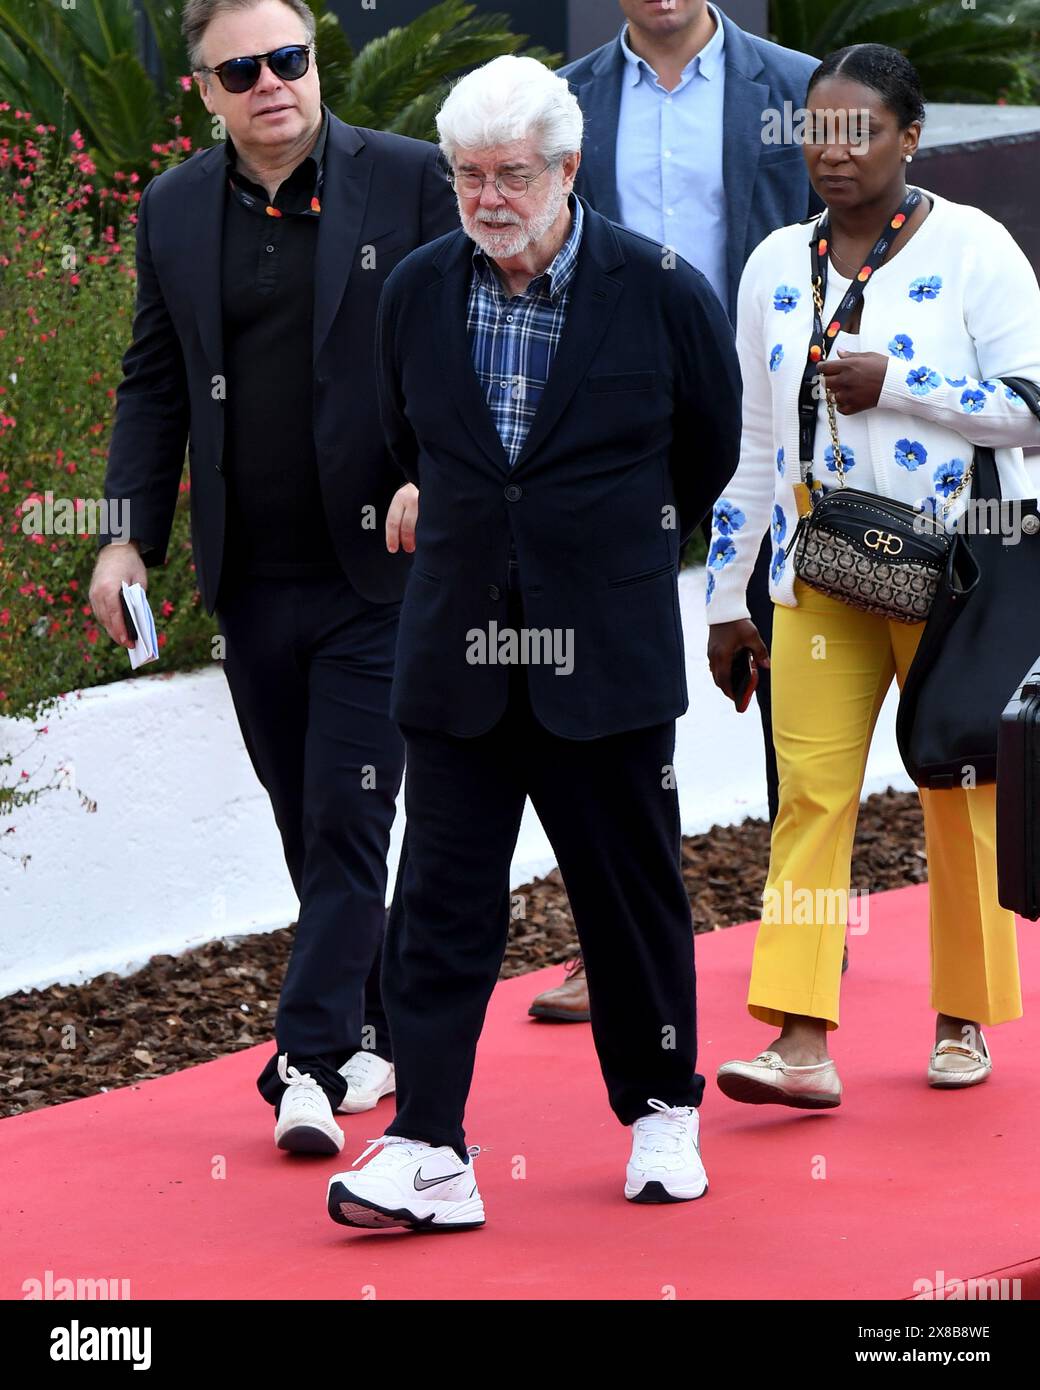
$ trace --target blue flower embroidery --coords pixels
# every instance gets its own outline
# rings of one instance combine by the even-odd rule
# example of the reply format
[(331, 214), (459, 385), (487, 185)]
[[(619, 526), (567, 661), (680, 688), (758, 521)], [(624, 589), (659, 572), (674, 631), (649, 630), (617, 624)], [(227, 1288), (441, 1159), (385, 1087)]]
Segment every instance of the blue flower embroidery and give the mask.
[(782, 284), (776, 288), (774, 295), (774, 308), (778, 311), (785, 313), (792, 312), (801, 296), (801, 292), (798, 288)]
[(785, 538), (787, 530), (786, 518), (782, 509), (779, 505), (774, 505), (771, 528), (773, 540), (778, 547)]
[(728, 499), (724, 497), (717, 500), (713, 512), (713, 523), (716, 530), (723, 536), (728, 536), (742, 528), (746, 520), (745, 514)]
[(908, 293), (912, 299), (919, 303), (925, 300), (933, 300), (937, 297), (942, 285), (941, 277), (933, 275), (926, 277), (920, 277), (912, 282)]
[(779, 546), (776, 550), (773, 557), (771, 568), (771, 576), (774, 583), (778, 583), (784, 571), (786, 560), (786, 551), (783, 546)]
[(958, 379), (954, 379), (947, 377), (944, 377), (948, 385), (955, 388), (965, 387), (967, 383), (967, 376), (963, 376)]
[(1021, 405), (1025, 405), (1026, 403), (1020, 395), (1009, 386), (1005, 386), (1005, 396), (1014, 403)]
[(777, 344), (771, 350), (769, 362), (769, 371), (775, 372), (783, 360), (784, 354), (783, 348), (781, 344)]
[(914, 358), (913, 340), (905, 334), (897, 334), (889, 344), (888, 349), (892, 355), (903, 360), (910, 361)]
[(716, 578), (715, 574), (709, 571), (708, 574), (706, 592), (706, 604), (710, 603), (713, 596), (716, 582)]
[(915, 471), (927, 461), (927, 449), (918, 441), (913, 441), (907, 438), (896, 440), (895, 451), (895, 459), (898, 465), (910, 471)]
[(780, 447), (777, 452), (776, 463), (778, 473), (782, 478), (785, 473), (785, 451), (783, 447)]
[(977, 414), (985, 408), (986, 398), (982, 391), (976, 390), (966, 390), (961, 394), (960, 401), (962, 409), (967, 413)]
[[(837, 473), (837, 465), (835, 459), (834, 449), (832, 445), (828, 445), (824, 451), (824, 461), (828, 470)], [(854, 451), (847, 446), (842, 446), (842, 457), (846, 471), (855, 466)]]
[(930, 391), (937, 389), (941, 383), (939, 375), (931, 369), (926, 367), (922, 367), (912, 370), (907, 376), (906, 381), (913, 394), (920, 396), (924, 396)]
[(948, 497), (956, 488), (964, 476), (965, 466), (962, 460), (955, 459), (941, 465), (935, 470), (934, 477), (936, 491)]
[(933, 496), (921, 499), (917, 505), (917, 510), (932, 517), (937, 520), (939, 513), (938, 499)]
[(982, 380), (979, 384), (985, 391), (992, 393), (996, 390), (996, 383), (989, 380)]
[(707, 563), (708, 569), (721, 570), (735, 557), (736, 549), (732, 540), (727, 535), (716, 539), (711, 548)]

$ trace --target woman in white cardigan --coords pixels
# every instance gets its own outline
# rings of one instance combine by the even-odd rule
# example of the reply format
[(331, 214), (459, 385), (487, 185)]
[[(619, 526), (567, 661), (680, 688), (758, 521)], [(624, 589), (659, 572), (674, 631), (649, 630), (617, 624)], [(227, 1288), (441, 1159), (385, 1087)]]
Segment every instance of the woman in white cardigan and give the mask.
[[(719, 1071), (719, 1087), (734, 1100), (827, 1109), (840, 1103), (841, 1083), (828, 1051), (828, 1033), (837, 1026), (852, 847), (867, 752), (878, 712), (894, 675), (901, 687), (924, 624), (889, 621), (822, 594), (795, 578), (792, 553), (801, 477), (798, 402), (813, 326), (810, 249), (816, 219), (773, 232), (751, 255), (741, 280), (736, 338), (744, 380), (744, 424), (740, 465), (714, 511), (707, 584), (708, 654), (715, 683), (730, 697), (733, 662), (746, 647), (754, 664), (771, 666), (780, 796), (748, 999), (751, 1014), (780, 1032), (755, 1060), (727, 1062)], [(896, 498), (954, 523), (969, 503), (965, 477), (976, 445), (993, 447), (1004, 498), (1035, 496), (1021, 448), (1040, 445), (1040, 422), (1001, 378), (1040, 380), (1040, 288), (1026, 258), (1005, 228), (980, 211), (923, 191), (876, 271), (863, 278), (861, 268), (907, 198), (906, 170), (918, 145), (924, 109), (917, 72), (901, 53), (870, 43), (841, 50), (825, 59), (811, 80), (806, 105), (820, 123), (804, 151), (812, 184), (825, 203), (827, 274), (822, 323), (828, 326), (854, 279), (866, 278), (866, 292), (820, 369), (835, 406), (840, 455), (837, 459), (820, 390), (812, 474), (825, 489), (839, 485), (842, 462), (848, 486)], [(921, 792), (929, 866), (935, 1046), (926, 1069), (930, 1084), (961, 1087), (985, 1080), (993, 1067), (981, 1027), (1021, 1016), (1015, 920), (996, 900), (994, 787)], [(777, 607), (771, 654), (749, 618), (744, 594), (766, 528), (772, 532), (771, 595)], [(835, 115), (861, 113), (867, 124), (839, 136), (821, 123)]]

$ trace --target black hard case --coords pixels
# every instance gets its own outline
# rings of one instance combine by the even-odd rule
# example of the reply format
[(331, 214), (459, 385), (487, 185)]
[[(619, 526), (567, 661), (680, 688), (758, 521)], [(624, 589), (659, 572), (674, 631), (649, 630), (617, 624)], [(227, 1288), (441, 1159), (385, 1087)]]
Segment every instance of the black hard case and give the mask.
[(1000, 904), (1033, 921), (1040, 917), (1040, 661), (1039, 657), (1002, 714), (998, 736), (997, 771), (997, 841), (998, 893)]

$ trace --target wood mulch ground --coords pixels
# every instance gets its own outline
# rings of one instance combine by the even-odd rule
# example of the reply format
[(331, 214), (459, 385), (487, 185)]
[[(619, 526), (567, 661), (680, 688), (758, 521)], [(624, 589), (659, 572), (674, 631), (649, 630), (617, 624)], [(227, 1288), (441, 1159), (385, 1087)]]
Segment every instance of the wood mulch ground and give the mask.
[[(177, 956), (159, 955), (129, 978), (109, 973), (78, 986), (57, 986), (0, 998), (0, 1115), (15, 1114), (143, 1081), (270, 1040), (279, 989), (294, 932), (291, 927), (265, 934), (223, 938)], [(750, 820), (683, 839), (683, 867), (697, 933), (757, 919), (768, 862), (769, 826), (764, 820)], [(853, 860), (852, 887), (873, 892), (923, 882), (926, 876), (922, 819), (917, 795), (890, 791), (870, 797), (861, 808)], [(504, 979), (569, 959), (577, 950), (566, 894), (558, 870), (513, 892), (526, 895), (524, 917), (514, 921), (501, 974)]]

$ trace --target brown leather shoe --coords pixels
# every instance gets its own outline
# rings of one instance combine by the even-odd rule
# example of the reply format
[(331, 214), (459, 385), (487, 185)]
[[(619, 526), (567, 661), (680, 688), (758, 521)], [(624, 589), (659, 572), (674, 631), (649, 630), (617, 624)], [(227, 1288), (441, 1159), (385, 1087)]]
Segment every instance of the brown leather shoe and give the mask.
[[(562, 984), (536, 996), (529, 1009), (529, 1016), (546, 1020), (572, 1022), (588, 1022), (590, 1018), (588, 988), (583, 959), (580, 955), (565, 964), (566, 976)], [(842, 974), (848, 970), (848, 949), (846, 944), (843, 955)]]
[(541, 1019), (568, 1022), (588, 1022), (590, 1018), (588, 988), (583, 959), (580, 955), (566, 963), (566, 976), (563, 983), (538, 995), (533, 1001), (529, 1009), (529, 1016)]

